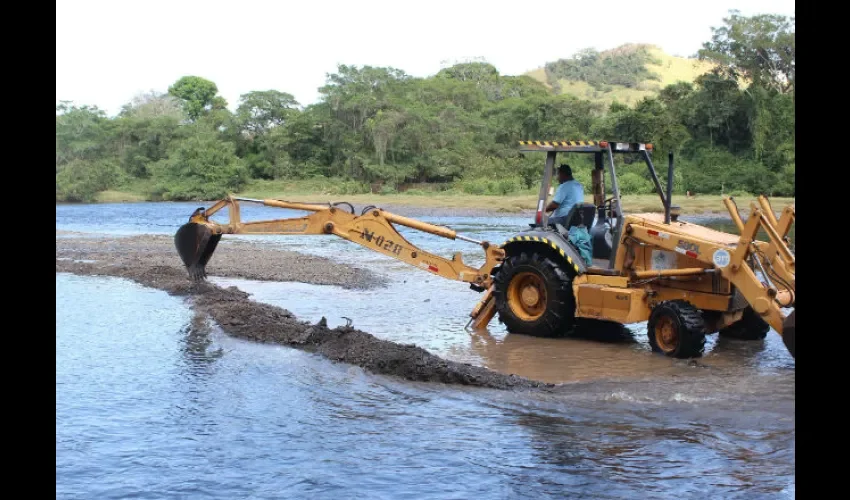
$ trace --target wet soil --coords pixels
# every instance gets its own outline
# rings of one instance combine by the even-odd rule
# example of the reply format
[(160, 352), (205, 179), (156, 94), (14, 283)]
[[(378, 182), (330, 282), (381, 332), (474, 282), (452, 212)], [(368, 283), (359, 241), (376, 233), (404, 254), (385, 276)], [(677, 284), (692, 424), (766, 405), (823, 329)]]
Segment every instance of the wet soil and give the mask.
[[(263, 281), (288, 281), (324, 285), (335, 285), (351, 289), (365, 289), (383, 286), (386, 282), (385, 278), (368, 270), (338, 263), (324, 258), (288, 251), (250, 242), (223, 240), (219, 244), (206, 269), (209, 276), (241, 278)], [(57, 238), (56, 259), (92, 260), (114, 264), (143, 268), (153, 268), (162, 267), (173, 268), (185, 273), (184, 268), (175, 249), (173, 237), (161, 235), (149, 235), (126, 237), (109, 237), (87, 236), (83, 233), (57, 232), (58, 236), (81, 236), (72, 238)]]
[[(178, 259), (170, 237), (142, 236), (126, 238), (56, 238), (56, 271), (84, 275), (105, 275), (125, 278), (175, 295), (188, 297), (196, 311), (208, 316), (230, 335), (258, 342), (279, 344), (318, 354), (335, 361), (359, 366), (372, 373), (400, 377), (408, 380), (507, 389), (551, 388), (555, 385), (495, 372), (482, 367), (445, 360), (411, 344), (401, 344), (379, 339), (368, 333), (349, 327), (328, 328), (324, 318), (316, 324), (299, 321), (290, 311), (250, 300), (249, 295), (234, 287), (222, 288), (207, 282), (192, 282)], [(284, 281), (298, 281), (316, 284), (331, 284), (352, 288), (378, 286), (382, 279), (373, 273), (316, 257), (238, 242), (222, 242), (208, 268), (209, 275)]]

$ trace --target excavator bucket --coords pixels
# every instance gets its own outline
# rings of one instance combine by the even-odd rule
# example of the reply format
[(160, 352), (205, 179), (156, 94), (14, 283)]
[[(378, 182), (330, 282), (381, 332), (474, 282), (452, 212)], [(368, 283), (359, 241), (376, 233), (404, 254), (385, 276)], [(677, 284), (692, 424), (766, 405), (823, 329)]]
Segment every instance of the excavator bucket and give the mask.
[(192, 279), (198, 281), (203, 280), (206, 276), (205, 268), (221, 237), (220, 233), (215, 235), (206, 225), (190, 222), (182, 226), (175, 235), (175, 246)]
[(794, 309), (785, 319), (783, 323), (783, 329), (782, 338), (789, 352), (795, 357), (795, 314), (796, 310)]

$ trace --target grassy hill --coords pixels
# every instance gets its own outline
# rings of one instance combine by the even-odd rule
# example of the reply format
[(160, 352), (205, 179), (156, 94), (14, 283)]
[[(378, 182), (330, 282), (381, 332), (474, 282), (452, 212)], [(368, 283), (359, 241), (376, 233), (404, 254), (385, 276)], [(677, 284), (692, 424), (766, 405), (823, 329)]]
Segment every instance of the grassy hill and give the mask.
[(625, 104), (633, 104), (644, 97), (657, 95), (658, 91), (667, 85), (681, 81), (691, 82), (712, 68), (710, 63), (693, 59), (668, 55), (657, 46), (629, 44), (602, 52), (584, 51), (571, 58), (547, 64), (547, 66), (525, 73), (559, 93), (570, 94), (607, 105), (615, 101)]

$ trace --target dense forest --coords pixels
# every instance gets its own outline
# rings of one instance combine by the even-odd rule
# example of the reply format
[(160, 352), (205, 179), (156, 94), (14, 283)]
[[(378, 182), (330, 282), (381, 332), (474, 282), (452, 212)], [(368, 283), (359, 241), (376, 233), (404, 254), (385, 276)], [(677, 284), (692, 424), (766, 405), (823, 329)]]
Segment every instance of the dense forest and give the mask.
[(591, 48), (583, 50), (569, 59), (562, 59), (546, 64), (545, 71), (548, 83), (555, 87), (559, 79), (563, 79), (586, 82), (596, 90), (605, 90), (614, 85), (621, 85), (628, 88), (636, 88), (647, 80), (659, 80), (658, 76), (647, 69), (647, 64), (655, 62), (646, 46), (627, 45), (614, 50), (601, 53)]
[[(676, 190), (697, 193), (742, 192), (794, 196), (795, 182), (795, 20), (773, 15), (746, 17), (732, 11), (697, 55), (716, 68), (691, 82), (671, 84), (632, 106), (616, 103), (606, 107), (571, 95), (560, 95), (528, 76), (503, 76), (488, 62), (459, 63), (426, 78), (414, 78), (395, 68), (342, 66), (328, 76), (316, 103), (302, 107), (289, 93), (272, 89), (243, 94), (232, 112), (212, 81), (186, 75), (163, 92), (137, 96), (112, 118), (96, 107), (62, 102), (56, 112), (56, 201), (91, 201), (99, 191), (143, 185), (150, 199), (207, 200), (238, 191), (254, 179), (298, 179), (331, 178), (337, 193), (391, 192), (410, 184), (473, 194), (506, 194), (532, 188), (539, 181), (542, 159), (538, 153), (524, 156), (517, 152), (517, 141), (525, 139), (552, 140), (587, 139), (652, 142), (658, 159), (673, 151), (677, 159)], [(595, 86), (630, 85), (653, 77), (645, 70), (646, 55), (639, 50), (604, 56), (588, 49), (571, 58), (546, 65), (546, 72), (558, 78), (581, 79)], [(624, 193), (650, 193), (653, 186), (641, 169), (621, 168), (620, 186)], [(573, 163), (577, 177), (589, 184), (589, 164), (578, 158)]]

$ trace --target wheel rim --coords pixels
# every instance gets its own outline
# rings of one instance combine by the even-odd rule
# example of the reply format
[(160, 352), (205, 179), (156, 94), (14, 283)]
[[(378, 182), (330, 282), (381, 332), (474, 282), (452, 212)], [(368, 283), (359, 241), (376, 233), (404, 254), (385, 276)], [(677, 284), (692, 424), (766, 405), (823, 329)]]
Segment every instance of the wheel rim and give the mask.
[(512, 311), (516, 316), (524, 321), (534, 321), (540, 318), (546, 310), (547, 298), (545, 283), (542, 277), (536, 273), (530, 272), (523, 272), (516, 275), (511, 281), (508, 287), (507, 294), (508, 304)]
[(658, 319), (655, 325), (655, 336), (656, 342), (659, 348), (666, 353), (674, 351), (679, 342), (679, 334), (678, 329), (672, 318), (668, 316), (663, 316)]

